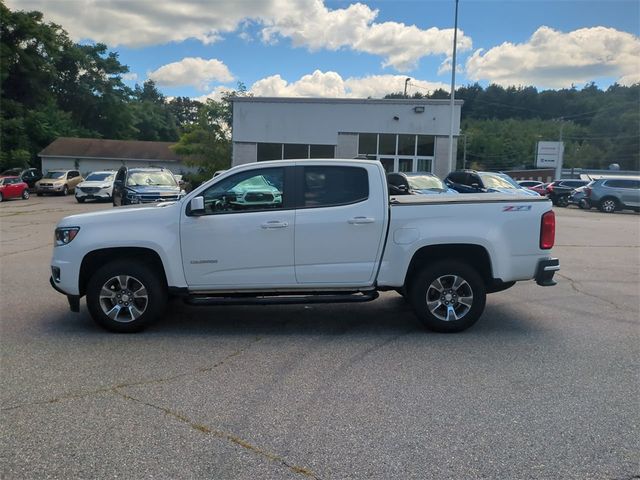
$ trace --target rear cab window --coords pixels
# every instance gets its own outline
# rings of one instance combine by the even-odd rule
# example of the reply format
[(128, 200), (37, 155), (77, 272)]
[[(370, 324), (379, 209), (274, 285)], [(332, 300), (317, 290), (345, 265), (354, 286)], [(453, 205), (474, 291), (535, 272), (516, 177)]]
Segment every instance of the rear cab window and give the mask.
[(364, 201), (369, 198), (369, 183), (367, 170), (361, 167), (333, 166), (304, 166), (303, 171), (303, 178), (300, 204), (301, 208), (325, 207), (352, 204)]

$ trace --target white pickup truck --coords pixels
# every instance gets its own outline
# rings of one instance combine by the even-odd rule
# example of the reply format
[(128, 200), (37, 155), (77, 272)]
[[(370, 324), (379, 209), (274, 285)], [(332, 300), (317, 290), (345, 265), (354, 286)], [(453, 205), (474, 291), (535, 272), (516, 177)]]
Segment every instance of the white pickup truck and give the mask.
[(129, 207), (65, 217), (56, 225), (50, 284), (68, 297), (71, 311), (79, 311), (80, 298), (86, 295), (88, 311), (96, 322), (111, 331), (132, 332), (141, 330), (162, 316), (169, 296), (182, 296), (189, 304), (224, 304), (352, 302), (375, 300), (379, 291), (396, 290), (405, 297), (427, 329), (443, 332), (457, 332), (472, 326), (484, 312), (486, 294), (507, 289), (517, 281), (535, 279), (540, 286), (554, 285), (553, 276), (560, 262), (550, 256), (555, 234), (555, 220), (550, 201), (542, 197), (517, 197), (504, 194), (416, 195), (389, 197), (385, 172), (380, 162), (361, 160), (309, 160), (252, 163), (235, 167), (210, 180), (177, 202)]

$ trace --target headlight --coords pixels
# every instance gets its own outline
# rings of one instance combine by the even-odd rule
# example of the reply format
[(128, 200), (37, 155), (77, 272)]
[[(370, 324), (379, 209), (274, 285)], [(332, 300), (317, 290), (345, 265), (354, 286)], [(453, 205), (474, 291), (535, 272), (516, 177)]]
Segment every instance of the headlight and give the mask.
[(81, 227), (62, 227), (60, 228), (56, 228), (54, 234), (54, 240), (55, 246), (60, 246), (65, 245), (71, 242), (75, 238), (79, 231)]

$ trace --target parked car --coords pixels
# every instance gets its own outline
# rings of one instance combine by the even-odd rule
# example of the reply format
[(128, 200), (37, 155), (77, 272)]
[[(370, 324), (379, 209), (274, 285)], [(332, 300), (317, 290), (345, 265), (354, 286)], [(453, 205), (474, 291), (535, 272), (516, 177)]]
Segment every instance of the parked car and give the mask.
[(175, 201), (182, 197), (184, 193), (178, 185), (171, 171), (163, 168), (130, 168), (123, 166), (118, 171), (114, 181), (112, 199), (113, 206), (170, 201)]
[(37, 195), (41, 196), (46, 193), (54, 193), (62, 195), (66, 195), (74, 191), (77, 185), (84, 180), (80, 173), (76, 170), (50, 170), (44, 175), (42, 179), (36, 182), (35, 186)]
[(544, 184), (544, 183), (540, 181), (530, 180), (521, 180), (516, 182), (522, 187), (531, 189), (534, 187), (539, 187)]
[(568, 205), (575, 205), (582, 209), (591, 208), (586, 195), (586, 189), (594, 182), (591, 182), (586, 185), (577, 188), (570, 193), (568, 199)]
[(28, 184), (22, 181), (20, 177), (16, 176), (8, 176), (0, 178), (0, 202), (13, 198), (29, 199), (29, 195)]
[(532, 187), (527, 187), (531, 190), (537, 193), (542, 196), (546, 196), (546, 189), (549, 184), (550, 183), (543, 183), (540, 185)]
[[(81, 297), (86, 295), (88, 310), (98, 325), (115, 332), (136, 332), (162, 317), (169, 296), (180, 296), (191, 305), (363, 302), (377, 299), (379, 291), (400, 290), (426, 328), (443, 332), (459, 332), (472, 326), (483, 313), (487, 294), (508, 289), (518, 281), (533, 279), (541, 286), (555, 286), (554, 275), (561, 267), (551, 253), (555, 237), (555, 215), (546, 197), (497, 194), (463, 196), (405, 195), (390, 203), (384, 167), (380, 161), (307, 159), (252, 163), (238, 166), (200, 186), (183, 199), (162, 204), (89, 213), (62, 218), (55, 228), (50, 284), (67, 297), (71, 310), (78, 313)], [(239, 185), (254, 185), (254, 181), (282, 191), (281, 203), (259, 203), (240, 211), (217, 211), (206, 206), (222, 192), (237, 190)]]
[(566, 207), (569, 203), (569, 195), (577, 188), (585, 186), (590, 182), (590, 180), (570, 179), (561, 179), (550, 183), (546, 189), (546, 195), (552, 202), (555, 206)]
[(75, 193), (75, 197), (78, 203), (82, 203), (89, 199), (100, 200), (111, 200), (113, 191), (113, 185), (116, 171), (97, 171), (89, 174), (85, 180), (76, 187)]
[(438, 177), (430, 173), (415, 173), (395, 172), (387, 174), (387, 181), (390, 195), (425, 194), (453, 194), (457, 196), (458, 192), (450, 188)]
[(35, 183), (43, 177), (41, 171), (35, 168), (28, 168), (26, 169), (16, 168), (13, 169), (6, 170), (0, 173), (0, 177), (14, 176), (18, 176), (24, 182), (28, 184), (28, 187), (32, 189), (35, 188)]
[(605, 213), (612, 213), (617, 210), (621, 210), (628, 209), (636, 211), (640, 211), (640, 178), (606, 178), (593, 181), (585, 190), (584, 208), (591, 208), (595, 206)]
[(494, 192), (507, 193), (526, 196), (539, 196), (536, 192), (520, 186), (517, 182), (507, 175), (502, 173), (486, 172), (480, 172), (473, 170), (460, 170), (449, 173), (444, 182), (449, 187), (460, 193), (485, 193)]

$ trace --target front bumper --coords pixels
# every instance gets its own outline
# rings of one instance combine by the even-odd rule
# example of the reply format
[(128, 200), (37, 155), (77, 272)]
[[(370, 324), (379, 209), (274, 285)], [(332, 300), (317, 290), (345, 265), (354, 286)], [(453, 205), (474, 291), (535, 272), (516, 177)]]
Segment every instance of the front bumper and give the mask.
[(552, 258), (544, 260), (540, 260), (537, 267), (535, 277), (536, 283), (540, 286), (553, 286), (557, 284), (553, 279), (555, 273), (560, 270), (560, 266), (559, 259), (555, 258)]
[(58, 292), (66, 296), (69, 303), (69, 307), (72, 312), (78, 313), (80, 305), (80, 296), (76, 295), (70, 295), (63, 291), (56, 283), (53, 276), (51, 276), (50, 281), (51, 287)]

